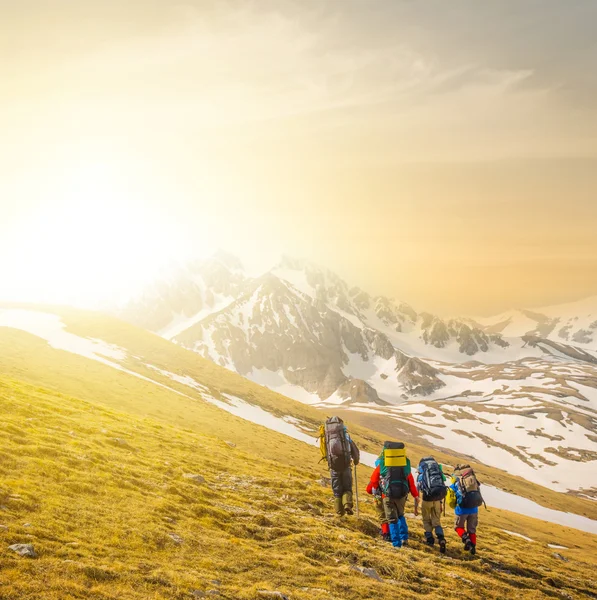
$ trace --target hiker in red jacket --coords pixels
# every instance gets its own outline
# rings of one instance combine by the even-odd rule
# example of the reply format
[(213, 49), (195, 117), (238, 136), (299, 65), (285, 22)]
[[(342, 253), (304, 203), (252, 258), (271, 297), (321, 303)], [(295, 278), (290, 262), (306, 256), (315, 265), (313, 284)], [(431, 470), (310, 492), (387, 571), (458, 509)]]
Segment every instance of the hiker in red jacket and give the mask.
[(367, 493), (373, 495), (376, 509), (380, 522), (381, 534), (384, 541), (390, 542), (391, 539), (388, 520), (387, 519), (383, 502), (383, 495), (381, 490), (379, 487), (379, 480), (380, 476), (379, 471), (379, 458), (376, 462), (376, 469), (373, 473), (370, 481), (367, 487)]
[[(381, 490), (385, 515), (388, 522), (388, 532), (394, 546), (399, 547), (408, 545), (408, 526), (404, 514), (408, 493), (400, 498), (393, 498), (388, 496), (383, 490), (380, 473), (381, 463), (381, 456), (376, 462), (376, 467), (371, 476), (370, 482), (367, 487), (367, 493), (373, 494), (375, 490)], [(418, 513), (418, 503), (419, 493), (410, 470), (410, 460), (408, 467), (408, 473), (406, 480), (410, 493), (415, 500), (415, 506), (414, 511), (416, 516)]]

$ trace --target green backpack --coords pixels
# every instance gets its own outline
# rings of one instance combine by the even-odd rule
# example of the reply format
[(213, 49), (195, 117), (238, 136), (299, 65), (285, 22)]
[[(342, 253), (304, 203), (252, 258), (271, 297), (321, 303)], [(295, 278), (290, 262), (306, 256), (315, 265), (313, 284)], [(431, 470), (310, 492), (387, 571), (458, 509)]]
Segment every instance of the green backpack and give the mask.
[(380, 474), (380, 486), (384, 495), (393, 499), (400, 499), (405, 497), (409, 492), (408, 477), (411, 472), (410, 460), (406, 456), (404, 444), (400, 442), (385, 442), (383, 451), (379, 458)]

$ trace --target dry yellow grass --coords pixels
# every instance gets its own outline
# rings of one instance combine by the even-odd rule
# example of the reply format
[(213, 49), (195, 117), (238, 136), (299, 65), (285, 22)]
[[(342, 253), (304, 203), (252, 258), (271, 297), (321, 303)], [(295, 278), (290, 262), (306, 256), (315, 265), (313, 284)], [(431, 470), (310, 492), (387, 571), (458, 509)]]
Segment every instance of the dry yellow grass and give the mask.
[[(53, 350), (42, 340), (19, 331), (0, 329), (0, 526), (0, 566), (0, 599), (40, 599), (192, 598), (192, 592), (218, 591), (221, 598), (257, 599), (259, 590), (281, 590), (293, 600), (319, 599), (410, 598), (423, 594), (445, 598), (462, 598), (465, 593), (483, 598), (596, 598), (597, 537), (499, 510), (481, 511), (478, 557), (465, 556), (447, 517), (449, 556), (442, 558), (421, 543), (421, 522), (411, 517), (412, 547), (398, 552), (378, 539), (373, 507), (363, 491), (371, 469), (360, 467), (362, 519), (337, 520), (332, 514), (331, 493), (318, 482), (326, 473), (315, 448), (234, 417), (204, 402), (198, 392), (149, 370), (144, 363), (196, 378), (218, 396), (223, 392), (235, 394), (278, 414), (292, 415), (317, 425), (323, 414), (257, 386), (153, 335), (98, 315), (70, 312), (64, 316), (74, 333), (105, 339), (128, 349), (127, 367), (160, 380), (185, 396), (74, 354)], [(515, 491), (522, 490), (554, 508), (566, 507), (567, 498), (492, 469), (481, 469), (484, 476), (497, 478)], [(352, 427), (360, 446), (375, 453), (383, 437), (361, 427)], [(11, 543), (33, 543), (39, 555), (36, 559), (21, 558), (7, 549)], [(356, 566), (375, 568), (384, 581), (379, 583), (352, 569)], [(586, 501), (574, 499), (576, 512), (591, 512)], [(531, 542), (505, 534), (504, 528), (533, 538)], [(206, 478), (203, 484), (184, 477), (194, 473)], [(414, 459), (429, 449), (409, 447)], [(569, 549), (553, 551), (546, 544), (559, 544)], [(451, 457), (435, 454), (446, 463)]]
[[(295, 600), (326, 598), (412, 598), (423, 593), (445, 598), (461, 598), (463, 588), (483, 598), (591, 597), (597, 539), (571, 531), (563, 532), (542, 523), (496, 511), (482, 514), (478, 558), (464, 556), (454, 535), (449, 533), (449, 556), (443, 559), (419, 542), (420, 524), (412, 519), (413, 547), (399, 552), (378, 540), (371, 504), (363, 503), (363, 518), (340, 521), (331, 515), (330, 493), (318, 483), (324, 469), (316, 464), (316, 449), (201, 405), (211, 435), (104, 407), (100, 405), (0, 377), (0, 523), (8, 528), (0, 532), (0, 597), (7, 600), (29, 598), (65, 599), (78, 598), (192, 598), (191, 592), (217, 590), (222, 598), (258, 599), (258, 590), (280, 590)], [(39, 557), (25, 560), (6, 549), (11, 543), (33, 543)], [(384, 581), (379, 583), (351, 569), (355, 565), (375, 568)], [(506, 526), (535, 538), (534, 544), (504, 535), (499, 529)], [(555, 557), (547, 542), (567, 545), (566, 563)], [(206, 479), (202, 485), (183, 475), (198, 474)], [(250, 439), (262, 452), (249, 451), (244, 440)], [(291, 465), (284, 456), (294, 456), (296, 466)], [(177, 544), (170, 534), (179, 535), (183, 543)]]

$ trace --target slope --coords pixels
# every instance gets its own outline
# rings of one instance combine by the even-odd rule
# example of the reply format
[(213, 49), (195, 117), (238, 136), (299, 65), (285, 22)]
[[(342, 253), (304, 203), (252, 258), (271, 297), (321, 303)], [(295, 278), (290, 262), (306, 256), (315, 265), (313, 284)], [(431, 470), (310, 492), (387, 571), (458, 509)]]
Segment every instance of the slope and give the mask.
[[(32, 312), (58, 321), (51, 321), (57, 330), (73, 337), (79, 351), (86, 340), (97, 351), (98, 345), (118, 358), (94, 360), (73, 351), (58, 350), (36, 335), (11, 327), (0, 327), (0, 372), (35, 385), (39, 385), (145, 417), (151, 417), (178, 427), (191, 427), (198, 433), (211, 434), (215, 423), (228, 417), (213, 405), (230, 408), (231, 397), (241, 400), (247, 406), (266, 412), (260, 417), (277, 418), (275, 428), (288, 419), (298, 422), (302, 431), (312, 436), (326, 413), (284, 397), (245, 379), (157, 336), (104, 315), (69, 309), (44, 307), (44, 312)], [(597, 507), (594, 503), (560, 494), (500, 470), (478, 464), (477, 469), (484, 479), (499, 488), (551, 508), (597, 519)], [(381, 434), (352, 425), (352, 429), (361, 449), (376, 455), (384, 437), (403, 437), (401, 428), (405, 426), (398, 421), (395, 430), (380, 429)], [(263, 448), (242, 430), (239, 434), (248, 449), (268, 458), (276, 459), (280, 452), (289, 464), (300, 464), (286, 448)], [(460, 463), (463, 457), (450, 452), (433, 451), (421, 442), (410, 445), (413, 460), (434, 452), (446, 465)], [(49, 336), (56, 345), (67, 343), (54, 332)], [(3, 314), (14, 313), (15, 307), (5, 306)], [(32, 310), (15, 309), (26, 313), (31, 320)]]
[[(235, 418), (207, 410), (201, 416), (212, 430), (210, 435), (196, 433), (193, 420), (183, 429), (152, 418), (142, 418), (90, 402), (0, 377), (0, 434), (2, 453), (0, 468), (0, 568), (3, 599), (45, 598), (49, 600), (135, 598), (189, 598), (207, 595), (252, 600), (263, 597), (263, 591), (281, 591), (294, 600), (329, 598), (414, 598), (419, 594), (458, 599), (462, 582), (485, 598), (534, 597), (591, 597), (597, 538), (564, 530), (556, 532), (537, 521), (494, 511), (485, 515), (479, 558), (463, 557), (452, 535), (448, 559), (441, 559), (418, 541), (402, 556), (377, 539), (370, 506), (364, 506), (364, 519), (339, 522), (330, 515), (329, 492), (319, 484), (319, 470), (313, 462), (315, 449)], [(37, 558), (21, 558), (5, 548), (14, 543), (33, 544)], [(262, 457), (270, 448), (287, 449), (302, 467), (292, 467), (281, 454), (275, 461)], [(357, 568), (373, 567), (382, 581), (366, 578)], [(248, 451), (241, 439), (250, 439), (260, 453)], [(505, 528), (527, 539), (504, 534)], [(548, 544), (567, 547), (555, 552)]]

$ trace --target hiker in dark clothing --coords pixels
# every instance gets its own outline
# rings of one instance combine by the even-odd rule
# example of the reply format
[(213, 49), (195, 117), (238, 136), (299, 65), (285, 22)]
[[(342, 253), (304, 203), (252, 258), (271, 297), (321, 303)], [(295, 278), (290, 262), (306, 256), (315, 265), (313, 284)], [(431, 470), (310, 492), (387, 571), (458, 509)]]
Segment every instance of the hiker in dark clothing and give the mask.
[(332, 489), (334, 497), (336, 513), (340, 516), (353, 515), (353, 482), (351, 466), (351, 461), (358, 466), (360, 458), (360, 453), (356, 445), (349, 436), (347, 429), (340, 417), (331, 417), (320, 429), (320, 446), (323, 457), (327, 459), (330, 472)]

